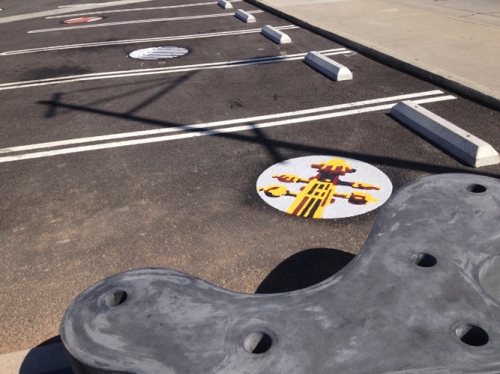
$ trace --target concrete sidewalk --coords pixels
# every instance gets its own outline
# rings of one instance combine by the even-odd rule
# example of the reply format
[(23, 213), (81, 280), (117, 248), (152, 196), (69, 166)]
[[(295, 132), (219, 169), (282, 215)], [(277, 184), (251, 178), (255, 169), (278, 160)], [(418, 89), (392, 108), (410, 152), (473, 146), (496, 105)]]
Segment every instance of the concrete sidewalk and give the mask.
[(245, 0), (314, 31), (384, 63), (430, 81), (500, 110), (500, 2), (493, 0), (477, 0), (473, 1), (461, 0)]

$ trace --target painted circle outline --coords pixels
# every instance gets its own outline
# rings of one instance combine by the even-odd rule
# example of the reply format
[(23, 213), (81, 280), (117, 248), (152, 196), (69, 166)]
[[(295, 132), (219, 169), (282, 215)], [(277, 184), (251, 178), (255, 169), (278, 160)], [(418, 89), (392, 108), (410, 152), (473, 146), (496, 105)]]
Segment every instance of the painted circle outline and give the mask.
[(379, 200), (377, 203), (369, 203), (365, 205), (356, 205), (350, 204), (347, 200), (340, 198), (335, 198), (335, 202), (324, 208), (323, 217), (318, 219), (332, 219), (353, 217), (364, 214), (376, 209), (382, 205), (388, 200), (392, 193), (393, 188), (392, 183), (387, 175), (373, 165), (354, 159), (332, 155), (316, 155), (289, 159), (271, 166), (262, 172), (256, 183), (257, 194), (268, 204), (274, 208), (288, 214), (287, 210), (293, 202), (295, 198), (290, 196), (272, 197), (268, 197), (263, 191), (258, 191), (259, 187), (266, 187), (272, 185), (279, 185), (284, 187), (293, 192), (300, 192), (300, 188), (306, 184), (294, 183), (284, 183), (272, 177), (272, 175), (279, 174), (294, 174), (304, 178), (309, 178), (317, 174), (316, 170), (310, 166), (310, 164), (323, 162), (333, 159), (343, 159), (357, 171), (340, 177), (341, 180), (351, 182), (363, 182), (381, 186), (381, 190), (369, 190), (357, 189), (347, 186), (336, 186), (336, 192), (345, 193), (349, 193), (354, 191), (368, 193)]

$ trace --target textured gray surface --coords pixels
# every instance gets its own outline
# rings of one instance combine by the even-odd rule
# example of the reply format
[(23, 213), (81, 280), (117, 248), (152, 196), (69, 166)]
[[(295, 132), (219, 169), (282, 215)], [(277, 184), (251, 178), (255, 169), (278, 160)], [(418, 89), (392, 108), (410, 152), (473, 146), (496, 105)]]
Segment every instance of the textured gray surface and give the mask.
[[(189, 275), (166, 269), (139, 269), (115, 275), (98, 282), (79, 295), (69, 307), (62, 321), (61, 336), (67, 350), (74, 359), (73, 366), (76, 373), (122, 372), (133, 373), (469, 373), (498, 373), (500, 369), (500, 295), (498, 283), (500, 244), (500, 181), (491, 178), (464, 174), (445, 174), (419, 179), (401, 188), (383, 207), (361, 252), (349, 265), (327, 280), (310, 288), (288, 293), (264, 295), (240, 294), (221, 289)], [(262, 353), (251, 353), (251, 333), (267, 333), (272, 340), (269, 350)], [(438, 261), (433, 265), (432, 261), (417, 262), (423, 254), (431, 255)], [(113, 298), (117, 291), (126, 291), (126, 299)]]

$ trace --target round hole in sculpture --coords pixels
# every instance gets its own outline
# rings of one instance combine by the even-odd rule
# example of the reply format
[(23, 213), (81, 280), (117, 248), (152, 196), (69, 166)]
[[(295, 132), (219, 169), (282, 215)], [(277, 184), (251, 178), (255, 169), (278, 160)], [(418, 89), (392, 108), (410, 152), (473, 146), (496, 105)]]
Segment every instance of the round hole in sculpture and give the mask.
[(484, 185), (476, 184), (471, 184), (466, 187), (467, 192), (468, 191), (474, 193), (484, 193), (487, 189)]
[(272, 338), (267, 334), (263, 332), (253, 332), (247, 336), (244, 340), (243, 345), (246, 351), (250, 353), (257, 354), (261, 354), (267, 352), (271, 348), (272, 344)]
[(487, 332), (480, 327), (475, 325), (469, 324), (460, 324), (455, 330), (457, 337), (464, 343), (470, 346), (483, 346), (487, 344), (489, 340), (489, 336), (488, 336)]
[(104, 304), (108, 307), (115, 307), (120, 305), (124, 303), (128, 296), (126, 292), (122, 290), (116, 290), (109, 292), (104, 298)]
[(429, 254), (425, 253), (419, 253), (411, 256), (411, 259), (417, 266), (422, 267), (432, 267), (436, 265), (437, 263), (437, 259), (433, 256)]

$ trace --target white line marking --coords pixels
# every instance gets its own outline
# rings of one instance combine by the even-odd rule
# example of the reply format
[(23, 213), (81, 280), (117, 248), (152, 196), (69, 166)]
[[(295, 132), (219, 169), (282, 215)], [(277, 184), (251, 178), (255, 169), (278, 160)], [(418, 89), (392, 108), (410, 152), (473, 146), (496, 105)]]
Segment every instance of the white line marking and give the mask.
[[(31, 13), (5, 17), (0, 18), (0, 24), (4, 23), (8, 23), (17, 21), (31, 19), (41, 17), (50, 16), (56, 14), (61, 14), (69, 12), (72, 12), (72, 10), (67, 8), (61, 9), (56, 9), (45, 11)], [(74, 8), (74, 11), (81, 11), (84, 9), (92, 9), (108, 7), (124, 5), (154, 1), (152, 0), (122, 0), (120, 1), (115, 1), (107, 3), (100, 3), (79, 8)]]
[(98, 3), (73, 4), (67, 5), (58, 6), (58, 8), (80, 8), (91, 7), (100, 6), (104, 7), (117, 6), (125, 5), (133, 3), (149, 1), (151, 0), (116, 0), (118, 1), (113, 1)]
[[(216, 127), (281, 118), (294, 116), (298, 116), (315, 113), (356, 107), (393, 101), (399, 101), (413, 99), (420, 97), (444, 94), (439, 90), (433, 90), (424, 92), (387, 97), (350, 103), (295, 111), (275, 114), (212, 122), (187, 126), (181, 126), (173, 128), (166, 128), (123, 133), (74, 139), (21, 146), (0, 149), (0, 154), (25, 151), (39, 149), (101, 141), (160, 134), (185, 130), (200, 129)], [(439, 98), (432, 98), (435, 101)]]
[[(53, 156), (58, 155), (106, 149), (135, 145), (145, 144), (191, 138), (212, 135), (218, 135), (241, 131), (301, 123), (338, 117), (377, 111), (386, 110), (392, 108), (396, 103), (382, 105), (319, 115), (302, 117), (293, 119), (249, 125), (230, 127), (214, 130), (188, 132), (179, 134), (148, 138), (85, 146), (74, 147), (56, 150), (31, 153), (12, 156), (0, 157), (0, 163)], [(440, 101), (456, 99), (456, 97), (450, 95), (448, 96), (418, 100), (414, 101), (419, 104)]]
[[(77, 26), (61, 27), (28, 31), (28, 33), (40, 33), (56, 31), (65, 31), (88, 28), (103, 27), (122, 25), (139, 24), (145, 23), (162, 22), (172, 21), (187, 20), (202, 19), (222, 17), (234, 16), (234, 13), (219, 13), (215, 14), (205, 15), (167, 18), (148, 19), (140, 20), (127, 21), (117, 22), (112, 22), (97, 24)], [(261, 9), (247, 12), (253, 14), (260, 13), (264, 13)]]
[(98, 4), (100, 3), (85, 3), (87, 4), (82, 4), (66, 5), (58, 6), (58, 8), (73, 8), (78, 7), (93, 6)]
[[(11, 89), (41, 86), (74, 82), (127, 77), (162, 74), (200, 70), (205, 70), (245, 66), (267, 64), (272, 63), (285, 62), (303, 59), (306, 53), (301, 53), (285, 56), (277, 56), (251, 59), (214, 63), (180, 66), (161, 68), (144, 69), (87, 74), (55, 78), (51, 78), (20, 82), (16, 82), (0, 84), (0, 91)], [(341, 54), (346, 54), (351, 52), (342, 48), (333, 50), (323, 51), (320, 52), (327, 56)]]
[[(260, 33), (261, 29), (256, 29), (240, 30), (223, 32), (207, 33), (187, 35), (138, 39), (133, 39), (112, 41), (88, 43), (56, 46), (37, 48), (4, 52), (0, 54), (0, 56), (5, 56), (22, 54), (42, 52), (60, 50), (93, 47), (116, 45), (133, 44), (166, 41), (171, 41), (191, 39), (206, 38), (214, 37), (235, 35), (255, 33)], [(280, 26), (274, 28), (282, 30), (298, 29), (300, 26), (289, 25), (284, 26)]]
[[(73, 14), (69, 14), (53, 16), (46, 17), (46, 19), (52, 19), (69, 17), (78, 16), (84, 16), (94, 14), (120, 13), (121, 12), (143, 11), (148, 10), (172, 9), (179, 8), (200, 6), (213, 5), (217, 5), (217, 2), (204, 2), (202, 3), (186, 4), (178, 5), (174, 5), (157, 7), (135, 8), (121, 9), (96, 12), (92, 12)], [(243, 0), (232, 0), (231, 3), (240, 2)]]

